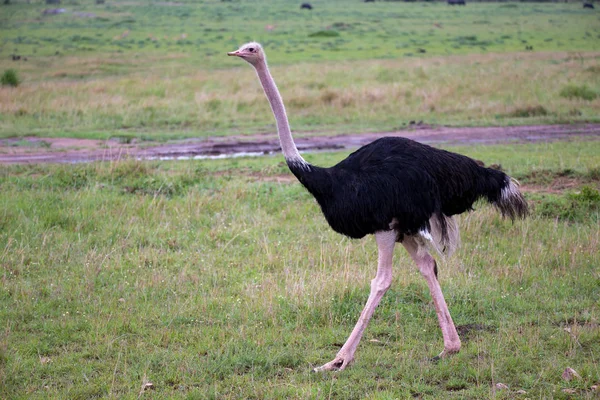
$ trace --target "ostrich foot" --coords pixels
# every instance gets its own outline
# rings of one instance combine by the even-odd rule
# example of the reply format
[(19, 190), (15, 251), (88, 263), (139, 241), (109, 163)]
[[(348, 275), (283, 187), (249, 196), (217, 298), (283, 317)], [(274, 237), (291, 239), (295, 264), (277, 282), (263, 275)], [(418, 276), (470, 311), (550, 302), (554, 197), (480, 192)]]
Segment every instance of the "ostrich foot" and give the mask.
[(346, 357), (342, 355), (338, 355), (335, 359), (319, 367), (313, 369), (314, 372), (329, 371), (341, 371), (345, 369), (352, 361), (352, 357)]
[(460, 342), (459, 345), (449, 348), (444, 349), (439, 355), (435, 356), (431, 359), (432, 362), (436, 362), (442, 359), (457, 353), (459, 352), (460, 348)]

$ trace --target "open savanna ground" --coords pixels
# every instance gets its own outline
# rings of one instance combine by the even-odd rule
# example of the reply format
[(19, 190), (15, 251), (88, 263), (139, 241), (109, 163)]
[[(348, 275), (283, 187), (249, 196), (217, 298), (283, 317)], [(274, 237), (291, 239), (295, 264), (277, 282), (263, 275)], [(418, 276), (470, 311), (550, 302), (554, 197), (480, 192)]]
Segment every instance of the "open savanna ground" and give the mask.
[[(293, 65), (271, 68), (281, 89), (293, 129), (299, 132), (343, 133), (400, 129), (411, 121), (423, 121), (430, 124), (478, 125), (495, 125), (594, 121), (600, 121), (600, 96), (587, 99), (576, 96), (578, 92), (600, 87), (600, 66), (598, 53), (575, 57), (566, 53), (480, 55), (349, 62)], [(14, 89), (0, 89), (0, 105), (3, 113), (0, 134), (5, 137), (26, 135), (101, 138), (119, 137), (158, 140), (274, 131), (274, 119), (253, 70), (245, 64), (238, 69), (196, 71), (167, 78), (148, 72), (129, 76), (84, 80), (44, 80)], [(568, 90), (574, 90), (576, 94), (569, 97)], [(72, 68), (67, 64), (60, 69)]]
[[(267, 52), (274, 76), (283, 94), (294, 131), (303, 132), (358, 132), (391, 130), (420, 119), (429, 124), (472, 125), (502, 125), (598, 121), (600, 110), (600, 42), (597, 29), (600, 20), (596, 11), (583, 9), (580, 3), (480, 3), (452, 8), (443, 3), (316, 1), (312, 11), (301, 11), (296, 3), (281, 0), (245, 2), (109, 2), (103, 5), (65, 1), (63, 14), (42, 15), (47, 6), (40, 1), (26, 4), (12, 0), (15, 4), (0, 6), (0, 70), (15, 69), (23, 81), (17, 88), (0, 87), (0, 137), (33, 135), (48, 136), (163, 140), (186, 137), (271, 132), (274, 128), (272, 115), (253, 71), (241, 61), (224, 55), (248, 40), (261, 40)], [(12, 62), (12, 54), (22, 57)]]
[[(464, 344), (461, 353), (434, 363), (431, 359), (443, 346), (435, 312), (426, 284), (401, 248), (396, 250), (393, 286), (381, 302), (359, 348), (354, 366), (341, 373), (312, 373), (312, 368), (330, 360), (349, 334), (367, 297), (377, 258), (374, 239), (350, 240), (330, 231), (313, 199), (290, 175), (280, 156), (208, 161), (156, 162), (130, 160), (68, 165), (1, 165), (0, 175), (0, 398), (30, 399), (151, 398), (161, 399), (302, 398), (595, 398), (600, 380), (600, 140), (591, 137), (563, 142), (450, 148), (491, 164), (497, 164), (520, 181), (533, 210), (530, 218), (512, 223), (501, 219), (492, 208), (479, 204), (475, 212), (459, 217), (464, 245), (453, 257), (438, 260), (441, 283)], [(0, 6), (0, 73), (4, 82), (20, 78), (19, 86), (0, 86), (0, 138), (26, 152), (52, 146), (44, 138), (115, 139), (125, 143), (199, 137), (274, 133), (273, 117), (253, 70), (241, 61), (224, 55), (250, 39), (263, 42), (294, 129), (300, 135), (392, 131), (415, 122), (459, 126), (598, 122), (600, 118), (600, 14), (577, 3), (484, 3), (452, 8), (443, 3), (378, 2), (313, 0), (313, 11), (300, 11), (298, 1), (109, 1), (99, 6), (90, 1), (63, 0), (60, 13), (42, 13), (50, 7), (40, 0), (13, 0)], [(315, 164), (332, 165), (348, 152), (305, 154)], [(579, 374), (568, 382), (560, 376), (568, 366)]]
[[(292, 179), (280, 157), (206, 161), (160, 162), (134, 161), (65, 165), (0, 166), (0, 173), (0, 390), (1, 398), (41, 399), (138, 398), (168, 399), (233, 398), (463, 398), (597, 398), (593, 386), (600, 384), (600, 197), (599, 140), (587, 141), (450, 148), (491, 164), (495, 162), (520, 181), (533, 210), (531, 218), (513, 223), (501, 219), (491, 207), (478, 205), (475, 212), (459, 217), (464, 245), (452, 258), (438, 260), (440, 281), (464, 344), (461, 353), (438, 362), (429, 361), (443, 346), (434, 308), (426, 284), (402, 248), (396, 250), (393, 286), (380, 304), (360, 346), (355, 364), (342, 373), (312, 373), (311, 368), (330, 360), (349, 333), (368, 295), (370, 279), (374, 276), (377, 256), (373, 238), (350, 240), (331, 232), (312, 197)], [(342, 152), (305, 155), (314, 164), (330, 165), (345, 156)], [(560, 377), (568, 366), (580, 375), (569, 382)], [(498, 382), (509, 389), (495, 389)]]

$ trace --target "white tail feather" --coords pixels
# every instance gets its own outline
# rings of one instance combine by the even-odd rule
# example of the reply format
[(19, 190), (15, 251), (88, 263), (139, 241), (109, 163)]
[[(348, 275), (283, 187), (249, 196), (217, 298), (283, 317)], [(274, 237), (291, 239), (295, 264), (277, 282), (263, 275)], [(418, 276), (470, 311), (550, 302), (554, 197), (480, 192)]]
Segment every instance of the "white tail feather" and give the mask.
[(457, 222), (453, 217), (441, 216), (445, 219), (446, 231), (446, 239), (442, 234), (442, 224), (438, 217), (434, 216), (429, 221), (431, 227), (429, 231), (423, 230), (419, 232), (419, 235), (422, 239), (420, 245), (432, 248), (441, 255), (446, 255), (450, 256), (460, 246), (460, 234)]

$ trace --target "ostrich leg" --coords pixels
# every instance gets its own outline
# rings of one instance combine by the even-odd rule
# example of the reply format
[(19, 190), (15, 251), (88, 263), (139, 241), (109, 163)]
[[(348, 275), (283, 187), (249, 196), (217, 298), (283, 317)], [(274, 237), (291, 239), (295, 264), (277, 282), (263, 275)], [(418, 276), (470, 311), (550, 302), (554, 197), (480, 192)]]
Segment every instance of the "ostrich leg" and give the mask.
[(420, 246), (415, 237), (410, 238), (406, 238), (402, 243), (412, 258), (416, 263), (421, 273), (427, 281), (436, 311), (444, 342), (444, 349), (438, 356), (439, 358), (458, 352), (461, 346), (461, 342), (450, 314), (442, 292), (441, 287), (437, 278), (437, 272), (436, 263), (425, 247)]
[(378, 266), (376, 276), (371, 282), (371, 288), (369, 296), (365, 306), (351, 334), (334, 359), (320, 367), (314, 369), (314, 371), (339, 370), (345, 369), (354, 359), (354, 354), (364, 332), (375, 310), (381, 299), (390, 286), (392, 281), (392, 263), (393, 251), (396, 239), (396, 231), (384, 231), (375, 233), (375, 236), (378, 247)]

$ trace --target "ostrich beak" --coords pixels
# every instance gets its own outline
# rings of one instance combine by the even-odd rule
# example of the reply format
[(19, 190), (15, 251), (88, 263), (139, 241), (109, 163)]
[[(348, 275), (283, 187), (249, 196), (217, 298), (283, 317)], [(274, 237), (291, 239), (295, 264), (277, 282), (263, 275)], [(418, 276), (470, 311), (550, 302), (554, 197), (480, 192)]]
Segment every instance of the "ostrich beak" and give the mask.
[(239, 50), (235, 50), (237, 51), (229, 52), (226, 54), (229, 56), (238, 56), (240, 55), (240, 51)]

